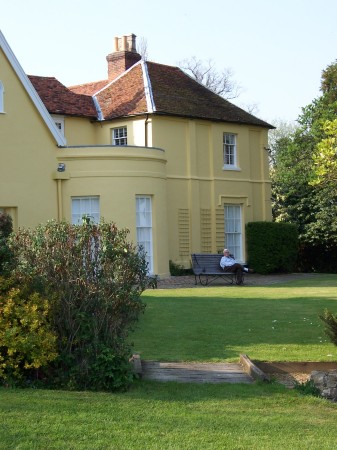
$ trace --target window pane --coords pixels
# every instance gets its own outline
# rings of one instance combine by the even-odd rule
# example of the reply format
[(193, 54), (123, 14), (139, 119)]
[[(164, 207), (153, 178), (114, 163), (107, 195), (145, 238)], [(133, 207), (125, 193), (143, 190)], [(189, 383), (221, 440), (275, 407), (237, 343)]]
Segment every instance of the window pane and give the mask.
[(235, 258), (242, 261), (242, 246), (241, 217), (241, 205), (224, 205), (225, 225), (225, 240), (226, 246), (235, 257)]
[(234, 134), (224, 133), (223, 137), (224, 149), (223, 147), (224, 159), (224, 164), (227, 165), (233, 165), (233, 167), (236, 163), (236, 135)]
[(99, 197), (72, 197), (72, 224), (82, 224), (83, 220), (83, 216), (89, 217), (91, 221), (95, 223), (99, 223), (100, 219)]
[(127, 145), (127, 127), (123, 127), (121, 128), (117, 128), (113, 129), (112, 138), (113, 145)]

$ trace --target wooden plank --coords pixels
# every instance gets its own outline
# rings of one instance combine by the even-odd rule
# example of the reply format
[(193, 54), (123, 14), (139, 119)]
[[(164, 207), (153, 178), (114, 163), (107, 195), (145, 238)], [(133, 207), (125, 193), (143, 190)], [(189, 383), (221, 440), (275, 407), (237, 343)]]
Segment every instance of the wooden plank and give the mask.
[(240, 364), (222, 363), (189, 363), (169, 362), (147, 361), (142, 361), (142, 375), (143, 379), (147, 379), (161, 381), (172, 381), (198, 383), (221, 383), (225, 382), (230, 383), (252, 383), (253, 379), (249, 375), (244, 372), (242, 367)]

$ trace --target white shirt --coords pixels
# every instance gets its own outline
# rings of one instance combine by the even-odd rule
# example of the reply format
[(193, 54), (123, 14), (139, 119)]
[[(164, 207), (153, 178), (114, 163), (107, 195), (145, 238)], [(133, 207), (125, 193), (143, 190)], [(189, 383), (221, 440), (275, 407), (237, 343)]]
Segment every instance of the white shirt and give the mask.
[(231, 266), (238, 262), (234, 259), (234, 257), (227, 256), (223, 256), (220, 261), (220, 265), (222, 268)]

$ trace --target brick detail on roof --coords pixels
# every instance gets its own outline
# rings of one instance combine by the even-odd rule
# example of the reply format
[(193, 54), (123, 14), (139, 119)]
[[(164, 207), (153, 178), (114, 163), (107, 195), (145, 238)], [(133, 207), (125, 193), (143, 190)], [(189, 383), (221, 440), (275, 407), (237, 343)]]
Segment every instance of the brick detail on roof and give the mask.
[(134, 52), (126, 51), (115, 52), (110, 54), (106, 57), (108, 64), (108, 78), (110, 82), (115, 79), (139, 61), (141, 57), (138, 53)]
[(93, 118), (97, 118), (97, 112), (93, 100), (91, 96), (74, 93), (56, 79), (53, 77), (46, 77), (34, 76), (28, 75), (29, 78), (34, 87), (50, 114), (57, 114)]

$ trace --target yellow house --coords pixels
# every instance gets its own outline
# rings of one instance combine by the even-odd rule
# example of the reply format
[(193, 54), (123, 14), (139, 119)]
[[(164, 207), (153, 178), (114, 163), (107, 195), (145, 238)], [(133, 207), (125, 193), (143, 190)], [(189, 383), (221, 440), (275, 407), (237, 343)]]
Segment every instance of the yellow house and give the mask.
[(119, 228), (129, 227), (131, 240), (143, 246), (147, 253), (150, 272), (164, 277), (169, 275), (169, 260), (190, 267), (190, 254), (196, 252), (215, 253), (227, 245), (240, 261), (246, 259), (245, 224), (249, 221), (271, 221), (270, 182), (268, 172), (268, 131), (272, 126), (228, 102), (195, 81), (178, 68), (142, 60), (136, 49), (136, 35), (115, 38), (115, 50), (106, 57), (108, 65), (108, 79), (78, 86), (66, 87), (53, 77), (27, 76), (0, 31), (0, 209), (11, 213), (15, 227), (32, 227), (51, 219), (65, 220), (80, 224), (84, 215), (94, 220), (114, 221)]

